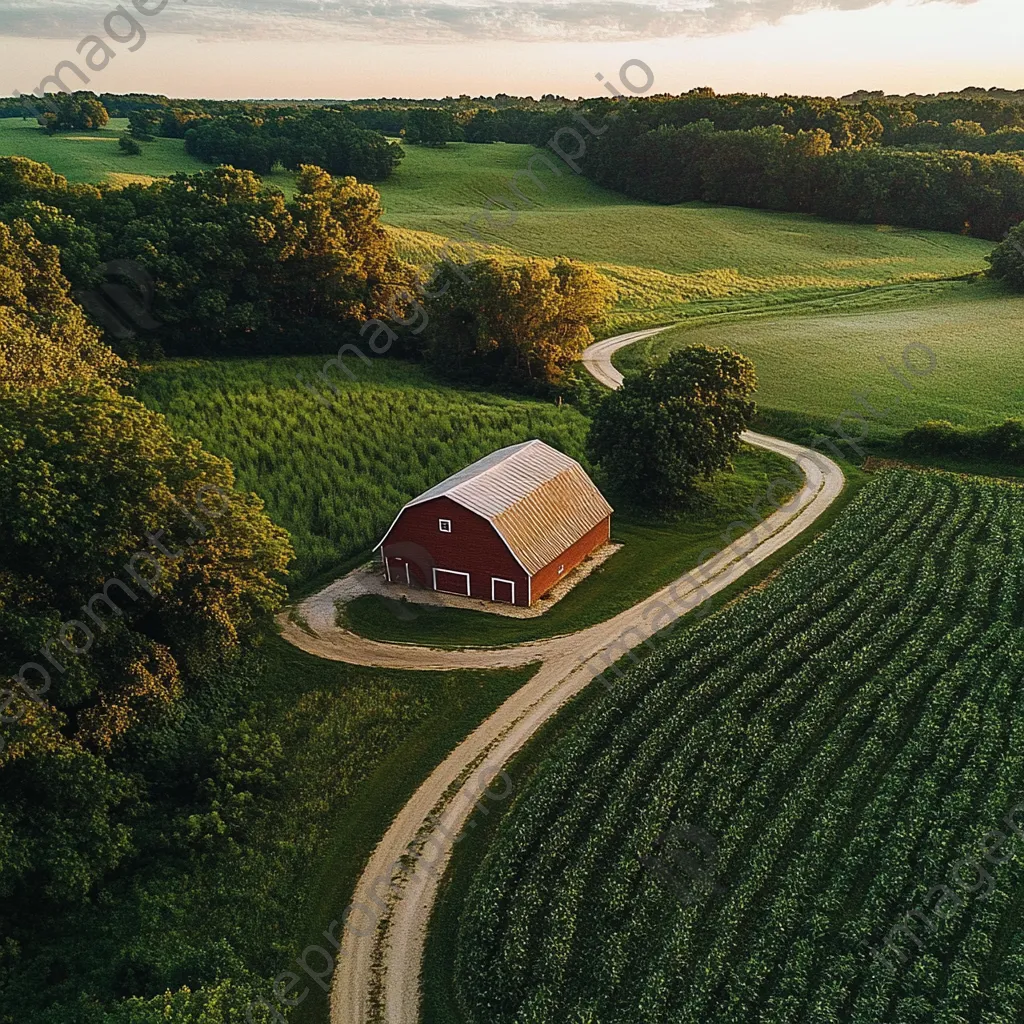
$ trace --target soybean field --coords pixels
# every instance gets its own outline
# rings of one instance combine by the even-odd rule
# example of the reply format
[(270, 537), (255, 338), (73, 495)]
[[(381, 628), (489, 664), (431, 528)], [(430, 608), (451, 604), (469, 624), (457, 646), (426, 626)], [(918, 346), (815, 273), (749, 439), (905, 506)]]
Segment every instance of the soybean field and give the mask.
[(1024, 1017), (1024, 815), (1018, 809), (1024, 777), (1024, 487), (999, 481), (896, 470), (872, 480), (833, 527), (765, 586), (666, 644), (620, 679), (551, 751), (504, 818), (475, 878), (461, 918), (455, 981), (465, 1018), (475, 1024), (667, 1024), (752, 1021), (957, 1022), (1011, 1023)]

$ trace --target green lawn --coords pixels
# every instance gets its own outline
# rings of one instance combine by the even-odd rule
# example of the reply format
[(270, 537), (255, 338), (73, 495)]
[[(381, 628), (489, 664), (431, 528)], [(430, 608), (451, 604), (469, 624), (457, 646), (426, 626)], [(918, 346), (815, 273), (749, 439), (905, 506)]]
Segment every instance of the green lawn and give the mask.
[[(210, 167), (185, 153), (183, 140), (157, 138), (150, 142), (140, 143), (143, 151), (140, 156), (126, 156), (118, 147), (119, 137), (128, 126), (128, 119), (111, 119), (106, 128), (93, 131), (67, 132), (48, 137), (34, 121), (19, 118), (0, 118), (0, 156), (20, 155), (50, 165), (52, 169), (73, 182), (88, 182), (121, 185), (139, 181), (145, 182), (179, 172), (193, 173)], [(285, 189), (289, 188), (294, 178), (293, 174), (281, 172), (266, 177), (268, 181)]]
[[(475, 611), (395, 603), (375, 596), (362, 597), (344, 607), (345, 625), (361, 634), (377, 639), (446, 647), (500, 645), (571, 633), (614, 616), (655, 592), (726, 546), (738, 532), (735, 528), (724, 538), (727, 528), (738, 521), (754, 526), (750, 508), (765, 516), (773, 510), (764, 501), (771, 481), (788, 481), (793, 491), (800, 482), (790, 461), (772, 453), (745, 447), (735, 459), (736, 473), (721, 475), (707, 491), (704, 508), (668, 521), (653, 521), (625, 508), (613, 515), (613, 541), (625, 546), (538, 619), (512, 619)], [(781, 486), (771, 492), (782, 498)]]
[(293, 568), (293, 586), (307, 589), (314, 577), (369, 551), (406, 501), (482, 456), (503, 446), (537, 437), (581, 460), (589, 420), (573, 407), (459, 387), (440, 381), (418, 365), (394, 360), (346, 361), (354, 380), (348, 381), (336, 370), (328, 371), (338, 396), (321, 380), (317, 385), (323, 404), (298, 379), (312, 387), (324, 367), (324, 357), (168, 361), (145, 369), (140, 375), (138, 394), (150, 407), (166, 413), (176, 433), (199, 438), (209, 450), (232, 459), (240, 485), (261, 495), (272, 518), (290, 531), (298, 555)]
[[(763, 409), (798, 419), (833, 421), (846, 410), (859, 410), (872, 421), (869, 437), (883, 439), (926, 419), (946, 419), (969, 426), (979, 426), (1024, 413), (1024, 345), (1020, 344), (1024, 315), (1024, 298), (982, 280), (895, 289), (783, 311), (696, 319), (680, 328), (621, 350), (614, 362), (625, 372), (662, 358), (675, 347), (694, 344), (729, 347), (748, 355), (756, 364), (760, 385), (757, 401)], [(905, 347), (922, 346), (910, 350), (910, 359), (921, 371), (930, 366), (926, 348), (935, 354), (934, 370), (923, 376), (907, 375), (914, 388), (908, 389), (888, 371), (887, 366), (902, 368)], [(854, 437), (863, 429), (854, 423), (848, 431)], [(858, 394), (876, 411), (868, 411)]]

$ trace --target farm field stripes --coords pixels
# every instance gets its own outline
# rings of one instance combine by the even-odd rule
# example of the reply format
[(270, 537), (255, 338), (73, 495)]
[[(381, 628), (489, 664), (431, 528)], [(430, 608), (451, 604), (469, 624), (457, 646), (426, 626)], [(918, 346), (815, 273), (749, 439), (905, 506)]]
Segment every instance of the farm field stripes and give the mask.
[[(778, 579), (635, 668), (550, 755), (502, 823), (466, 901), (455, 976), (468, 1021), (476, 1022), (586, 1021), (601, 1024), (726, 1021), (1017, 1021), (1024, 1010), (1024, 995), (1013, 973), (1024, 961), (1021, 910), (1024, 856), (993, 868), (990, 900), (964, 893), (947, 918), (907, 934), (890, 932), (914, 909), (935, 910), (933, 892), (1015, 805), (1024, 776), (1024, 717), (1019, 713), (1024, 651), (1024, 488), (992, 481), (896, 471), (876, 479), (824, 537), (792, 562)], [(650, 866), (661, 840), (684, 822), (715, 840), (707, 875), (683, 902)]]

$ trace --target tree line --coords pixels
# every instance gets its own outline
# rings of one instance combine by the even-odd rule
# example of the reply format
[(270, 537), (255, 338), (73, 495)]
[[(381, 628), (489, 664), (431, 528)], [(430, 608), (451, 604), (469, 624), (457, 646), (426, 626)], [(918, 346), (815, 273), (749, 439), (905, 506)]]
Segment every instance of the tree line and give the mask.
[[(187, 131), (211, 120), (223, 122), (219, 130), (209, 129), (201, 148), (213, 147), (219, 155), (230, 150), (235, 165), (265, 173), (276, 158), (275, 147), (284, 146), (283, 164), (296, 140), (296, 129), (284, 130), (275, 123), (282, 120), (308, 125), (307, 115), (331, 109), (359, 129), (426, 145), (443, 145), (448, 142), (544, 144), (559, 127), (594, 105), (592, 100), (571, 101), (548, 93), (539, 100), (502, 94), (491, 97), (462, 96), (423, 100), (306, 101), (287, 104), (247, 101), (177, 100), (155, 95), (78, 93), (103, 107), (112, 117), (129, 117), (133, 137), (143, 140), (148, 136), (184, 138)], [(961, 94), (926, 97), (887, 97), (881, 93), (859, 92), (843, 98), (783, 95), (719, 94), (706, 87), (677, 96), (665, 95), (629, 101), (639, 124), (650, 130), (663, 126), (681, 127), (708, 120), (720, 131), (747, 131), (779, 125), (788, 133), (827, 130), (835, 148), (872, 146), (960, 150), (985, 153), (1012, 152), (1024, 150), (1024, 105), (1013, 94), (987, 95), (971, 89)], [(48, 116), (49, 130), (79, 129), (101, 125), (56, 116)], [(25, 113), (26, 101), (15, 98), (0, 100), (0, 115)], [(305, 162), (316, 162), (335, 173), (347, 173), (327, 165), (327, 155), (307, 156)], [(373, 167), (362, 175), (373, 180), (386, 176)]]
[(26, 223), (41, 242), (57, 247), (62, 272), (78, 295), (89, 295), (104, 284), (103, 269), (124, 260), (143, 269), (154, 284), (146, 311), (146, 329), (125, 340), (109, 330), (107, 338), (125, 354), (213, 355), (323, 351), (355, 333), (362, 321), (403, 309), (395, 295), (410, 293), (413, 269), (398, 258), (380, 221), (380, 196), (374, 188), (351, 177), (334, 178), (318, 167), (301, 168), (294, 198), (288, 203), (278, 190), (268, 190), (254, 172), (226, 167), (120, 188), (69, 183), (45, 165), (16, 157), (0, 159), (0, 221)]
[[(234, 116), (211, 119), (199, 118), (185, 124), (183, 130), (186, 152), (209, 164), (225, 164), (263, 174), (269, 173), (276, 164), (295, 171), (304, 164), (319, 166), (334, 175), (350, 175), (370, 182), (387, 179), (403, 157), (402, 148), (376, 131), (359, 128), (341, 112), (324, 108), (299, 112), (269, 112), (263, 117)], [(133, 135), (138, 136), (133, 123)]]
[(1024, 217), (1024, 158), (1011, 154), (986, 155), (961, 152), (916, 153), (881, 147), (835, 147), (832, 134), (821, 128), (790, 133), (779, 125), (742, 130), (719, 130), (709, 119), (681, 126), (660, 125), (651, 129), (632, 103), (603, 135), (590, 141), (581, 162), (583, 173), (601, 185), (638, 198), (667, 204), (694, 200), (767, 209), (816, 214), (833, 220), (884, 223), (1000, 239)]

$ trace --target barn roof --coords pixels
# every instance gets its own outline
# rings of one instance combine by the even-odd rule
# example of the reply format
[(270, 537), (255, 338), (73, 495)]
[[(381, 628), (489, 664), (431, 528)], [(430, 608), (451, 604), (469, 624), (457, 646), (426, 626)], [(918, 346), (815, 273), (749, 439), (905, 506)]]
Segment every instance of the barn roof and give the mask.
[(532, 440), (493, 452), (431, 488), (404, 506), (403, 510), (440, 497), (447, 497), (490, 521), (524, 569), (532, 575), (554, 560), (614, 511), (578, 462), (539, 440)]

